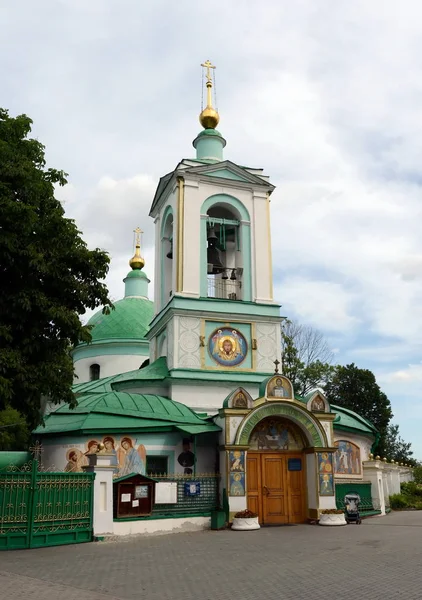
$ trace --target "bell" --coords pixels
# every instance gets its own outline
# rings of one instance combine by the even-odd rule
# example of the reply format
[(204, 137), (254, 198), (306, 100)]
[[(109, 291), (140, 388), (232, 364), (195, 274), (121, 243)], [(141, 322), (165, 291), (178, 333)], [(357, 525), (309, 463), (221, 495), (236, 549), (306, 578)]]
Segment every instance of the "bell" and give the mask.
[(209, 232), (207, 237), (208, 245), (207, 252), (208, 274), (218, 274), (224, 272), (224, 266), (221, 261), (220, 253), (217, 247), (217, 243), (218, 239), (216, 235), (213, 227), (209, 227)]
[(166, 255), (167, 258), (172, 259), (173, 257), (173, 240), (174, 239), (170, 238), (170, 249), (168, 253)]
[(222, 275), (222, 279), (224, 280), (228, 280), (228, 276), (227, 271), (225, 268)]
[(236, 273), (236, 269), (232, 269), (232, 270), (230, 278), (232, 281), (236, 281), (237, 280)]

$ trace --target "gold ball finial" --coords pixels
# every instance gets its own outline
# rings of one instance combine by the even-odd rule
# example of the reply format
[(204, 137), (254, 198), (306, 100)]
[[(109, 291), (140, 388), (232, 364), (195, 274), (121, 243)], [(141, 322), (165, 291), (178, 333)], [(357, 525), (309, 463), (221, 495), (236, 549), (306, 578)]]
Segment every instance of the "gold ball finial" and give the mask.
[(369, 455), (369, 460), (373, 460), (374, 459), (374, 455), (375, 454), (371, 453)]
[(386, 463), (387, 462), (387, 458), (385, 457), (381, 459), (384, 460), (382, 461)]
[(129, 260), (129, 264), (132, 270), (140, 270), (145, 266), (145, 261), (140, 252), (140, 236), (143, 232), (138, 226), (134, 231), (136, 237), (135, 238), (136, 243), (135, 248), (135, 253), (133, 257)]
[(215, 129), (217, 126), (220, 120), (218, 112), (213, 108), (208, 106), (200, 113), (199, 120), (204, 129)]
[(381, 458), (378, 454), (375, 459), (375, 460), (379, 461), (377, 460), (381, 460), (379, 459)]

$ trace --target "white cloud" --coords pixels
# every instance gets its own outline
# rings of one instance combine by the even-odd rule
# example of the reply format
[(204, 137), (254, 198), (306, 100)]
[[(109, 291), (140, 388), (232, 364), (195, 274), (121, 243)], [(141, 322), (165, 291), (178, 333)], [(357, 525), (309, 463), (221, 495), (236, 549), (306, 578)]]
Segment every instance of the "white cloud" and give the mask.
[[(389, 372), (406, 372), (421, 359), (417, 345), (422, 336), (422, 204), (420, 162), (422, 147), (422, 81), (419, 75), (422, 52), (422, 5), (416, 0), (381, 0), (327, 3), (304, 0), (294, 3), (267, 2), (263, 11), (251, 0), (241, 5), (215, 0), (211, 14), (219, 16), (217, 27), (200, 26), (209, 22), (209, 6), (186, 1), (141, 4), (135, 0), (102, 2), (74, 0), (48, 1), (36, 6), (29, 0), (17, 4), (10, 3), (3, 12), (3, 33), (0, 45), (3, 102), (13, 114), (25, 112), (34, 118), (34, 133), (46, 144), (48, 164), (69, 171), (71, 184), (59, 192), (69, 216), (75, 218), (90, 246), (102, 246), (111, 252), (112, 265), (108, 281), (112, 297), (120, 297), (133, 241), (132, 230), (139, 224), (145, 231), (146, 272), (152, 277), (153, 225), (147, 214), (159, 176), (171, 170), (182, 157), (193, 156), (191, 141), (198, 132), (197, 115), (200, 109), (200, 63), (209, 56), (217, 65), (217, 86), (222, 132), (228, 141), (224, 156), (241, 164), (264, 167), (278, 187), (272, 199), (274, 261), (280, 276), (276, 282), (277, 296), (289, 316), (297, 316), (328, 333), (339, 349), (338, 360), (353, 358), (362, 366), (388, 363)], [(386, 382), (398, 404), (405, 393), (414, 394), (413, 379)]]

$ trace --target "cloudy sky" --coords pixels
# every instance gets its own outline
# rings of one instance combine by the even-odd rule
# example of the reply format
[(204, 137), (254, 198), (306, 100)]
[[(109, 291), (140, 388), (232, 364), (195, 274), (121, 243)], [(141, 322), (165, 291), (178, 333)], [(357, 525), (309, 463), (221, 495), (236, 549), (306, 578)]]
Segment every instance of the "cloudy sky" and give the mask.
[(69, 185), (59, 192), (69, 216), (75, 219), (89, 245), (107, 249), (113, 258), (108, 283), (113, 299), (121, 297), (133, 241), (132, 231), (138, 224), (145, 230), (144, 241), (148, 275), (153, 279), (153, 225), (147, 215), (158, 178), (174, 168), (181, 158), (195, 156), (191, 143), (200, 130), (198, 119), (201, 97), (201, 63), (209, 57), (217, 67), (217, 96), (221, 120), (219, 128), (227, 140), (225, 156), (236, 163), (265, 168), (277, 188), (272, 197), (273, 250), (276, 293), (284, 314), (322, 330), (336, 352), (336, 361), (372, 369), (392, 402), (396, 420), (405, 439), (413, 442), (416, 455), (422, 459), (422, 405), (420, 401), (422, 377), (422, 4), (417, 0), (294, 0), (188, 2), (121, 0), (16, 0), (2, 5), (2, 36), (0, 40), (0, 104), (15, 114), (26, 113), (34, 119), (33, 133), (46, 145), (48, 164), (69, 172)]

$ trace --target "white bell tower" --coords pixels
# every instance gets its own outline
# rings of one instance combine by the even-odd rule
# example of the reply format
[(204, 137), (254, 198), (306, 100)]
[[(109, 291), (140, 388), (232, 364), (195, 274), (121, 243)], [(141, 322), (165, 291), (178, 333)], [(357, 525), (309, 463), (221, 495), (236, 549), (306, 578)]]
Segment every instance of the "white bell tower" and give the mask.
[(216, 128), (220, 116), (213, 106), (213, 65), (207, 60), (203, 65), (206, 77), (207, 103), (199, 118), (203, 129), (193, 142), (196, 152), (196, 158), (182, 160), (173, 171), (160, 179), (150, 212), (155, 221), (156, 231), (155, 304), (156, 314), (150, 329), (151, 361), (166, 355), (171, 376), (199, 380), (216, 377), (233, 381), (257, 383), (274, 370), (274, 360), (280, 360), (281, 350), (279, 305), (274, 302), (273, 292), (270, 224), (270, 197), (274, 187), (260, 169), (242, 167), (222, 157), (226, 141)]

